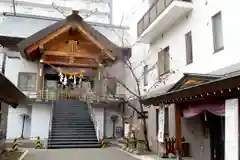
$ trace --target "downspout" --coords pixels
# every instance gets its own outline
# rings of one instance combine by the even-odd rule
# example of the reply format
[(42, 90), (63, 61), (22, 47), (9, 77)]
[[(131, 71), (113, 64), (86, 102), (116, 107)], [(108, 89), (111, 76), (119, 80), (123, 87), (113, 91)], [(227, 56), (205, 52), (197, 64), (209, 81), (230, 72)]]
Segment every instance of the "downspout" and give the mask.
[(16, 16), (16, 5), (15, 0), (12, 0), (13, 10), (14, 16)]
[(3, 75), (5, 75), (5, 71), (6, 61), (7, 56), (6, 53), (3, 53), (3, 56), (2, 67), (1, 71)]
[(106, 109), (104, 106), (103, 111), (103, 122), (104, 120), (103, 125), (103, 137), (106, 138)]

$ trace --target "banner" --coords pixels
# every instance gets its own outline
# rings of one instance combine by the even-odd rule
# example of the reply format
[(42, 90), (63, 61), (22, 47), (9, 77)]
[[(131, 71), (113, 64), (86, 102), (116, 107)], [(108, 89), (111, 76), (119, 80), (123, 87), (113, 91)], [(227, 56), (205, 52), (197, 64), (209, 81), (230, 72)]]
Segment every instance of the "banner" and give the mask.
[(158, 132), (158, 141), (160, 142), (164, 142), (164, 127), (165, 113), (165, 108), (163, 107), (159, 107), (159, 119), (158, 126), (159, 124), (158, 129), (159, 129)]
[(130, 124), (126, 123), (124, 125), (124, 136), (127, 137), (129, 136), (130, 128)]

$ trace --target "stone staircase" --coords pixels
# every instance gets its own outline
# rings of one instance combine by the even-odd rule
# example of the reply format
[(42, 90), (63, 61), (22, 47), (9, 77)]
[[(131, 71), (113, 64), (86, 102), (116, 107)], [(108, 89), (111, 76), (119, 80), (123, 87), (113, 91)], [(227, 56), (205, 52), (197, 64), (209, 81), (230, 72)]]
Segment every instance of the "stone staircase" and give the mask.
[(61, 101), (56, 101), (56, 104), (53, 111), (52, 120), (52, 127), (48, 142), (48, 149), (65, 148), (99, 148), (100, 146), (96, 134), (94, 127), (94, 125), (92, 121), (89, 113), (87, 104), (81, 101), (77, 100), (59, 100)]

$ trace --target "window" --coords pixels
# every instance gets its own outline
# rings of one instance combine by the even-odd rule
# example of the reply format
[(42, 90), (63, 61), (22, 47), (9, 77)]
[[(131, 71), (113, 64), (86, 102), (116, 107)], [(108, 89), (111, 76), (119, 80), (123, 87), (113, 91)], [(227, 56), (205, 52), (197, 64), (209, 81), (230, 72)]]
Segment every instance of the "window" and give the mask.
[(36, 80), (37, 74), (35, 73), (19, 73), (18, 82), (18, 86), (21, 91), (36, 91)]
[(161, 75), (166, 73), (170, 71), (170, 62), (169, 51), (169, 47), (166, 47), (166, 48), (159, 52), (158, 55), (158, 60), (157, 64), (158, 68), (158, 76), (160, 77)]
[(169, 135), (169, 112), (168, 108), (165, 108), (165, 112), (164, 119), (165, 117), (164, 124), (164, 135), (167, 136)]
[(193, 62), (193, 58), (192, 45), (192, 36), (191, 31), (189, 32), (185, 35), (186, 49), (186, 61), (187, 65), (192, 63)]
[(147, 86), (148, 84), (148, 65), (145, 65), (144, 68), (143, 75), (144, 73), (143, 77), (144, 75), (144, 86)]
[(214, 52), (216, 52), (223, 49), (224, 47), (223, 41), (222, 20), (222, 16), (220, 11), (219, 13), (215, 14), (212, 18), (212, 24), (213, 40)]
[(117, 80), (114, 78), (109, 78), (107, 82), (107, 94), (110, 95), (115, 95), (116, 93), (117, 84)]

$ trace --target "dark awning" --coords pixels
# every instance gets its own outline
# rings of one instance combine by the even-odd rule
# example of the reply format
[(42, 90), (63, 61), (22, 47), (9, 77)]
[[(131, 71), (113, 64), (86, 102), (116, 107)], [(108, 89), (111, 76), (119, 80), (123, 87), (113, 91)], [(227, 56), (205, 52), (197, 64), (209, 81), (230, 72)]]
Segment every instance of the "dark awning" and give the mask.
[(27, 96), (23, 93), (8, 79), (1, 73), (0, 74), (0, 101), (4, 101), (3, 102), (8, 104), (14, 107), (15, 107), (20, 104), (26, 104), (28, 101), (29, 100)]
[(0, 37), (0, 45), (2, 45), (4, 47), (12, 49), (17, 49), (16, 45), (21, 41), (25, 39), (24, 38), (16, 37), (1, 36)]
[(226, 93), (225, 91), (230, 89), (236, 91), (236, 90), (240, 90), (240, 74), (236, 75), (230, 76), (225, 76), (221, 78), (207, 82), (187, 87), (183, 88), (181, 88), (164, 93), (157, 96), (146, 99), (145, 98), (142, 102), (146, 105), (154, 104), (165, 103), (181, 102), (182, 100), (196, 97), (200, 98), (206, 96), (206, 94), (212, 94), (212, 95), (217, 92), (221, 92)]

